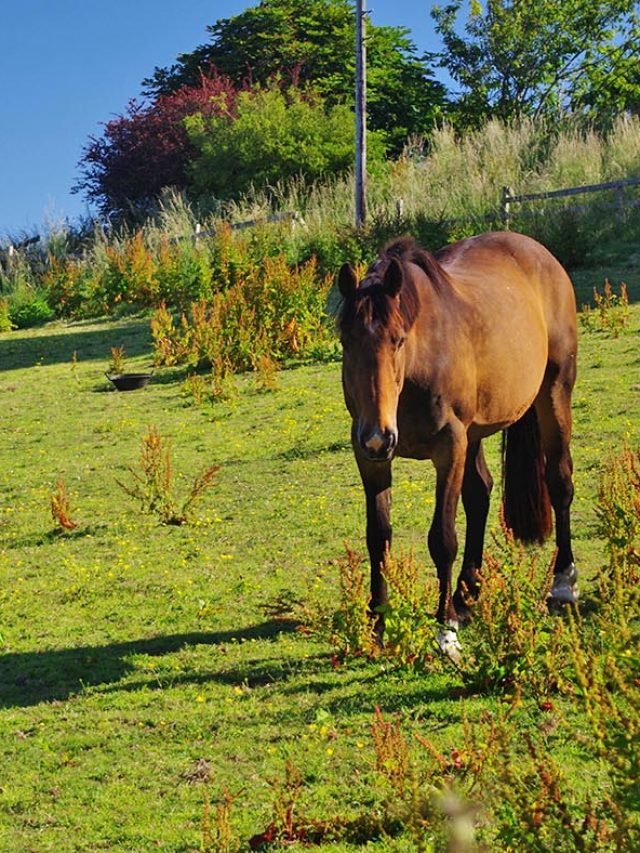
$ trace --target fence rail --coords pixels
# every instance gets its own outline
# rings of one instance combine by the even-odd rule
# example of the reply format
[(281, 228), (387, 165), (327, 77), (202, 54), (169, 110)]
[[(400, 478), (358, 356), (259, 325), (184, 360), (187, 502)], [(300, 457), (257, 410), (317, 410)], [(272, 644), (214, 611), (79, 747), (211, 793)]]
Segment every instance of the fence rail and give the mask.
[[(231, 223), (229, 227), (233, 230), (243, 230), (264, 223), (273, 223), (290, 221), (292, 225), (299, 225), (306, 229), (306, 224), (302, 216), (297, 211), (287, 212), (275, 213), (265, 217), (261, 217), (237, 223)], [(196, 240), (202, 237), (210, 237), (215, 236), (217, 229), (213, 229), (203, 230), (201, 225), (197, 223), (195, 232), (190, 237)], [(181, 238), (174, 238), (177, 240)]]
[(626, 187), (640, 186), (640, 178), (631, 178), (594, 184), (535, 193), (514, 194), (512, 189), (507, 186), (502, 187), (500, 210), (501, 219), (505, 228), (509, 228), (511, 212), (511, 204), (516, 203), (554, 199), (601, 191), (615, 191), (616, 195), (614, 203), (605, 206), (615, 210), (618, 223), (621, 224), (622, 218), (622, 211), (625, 206), (639, 206), (639, 201), (627, 202), (624, 193)]

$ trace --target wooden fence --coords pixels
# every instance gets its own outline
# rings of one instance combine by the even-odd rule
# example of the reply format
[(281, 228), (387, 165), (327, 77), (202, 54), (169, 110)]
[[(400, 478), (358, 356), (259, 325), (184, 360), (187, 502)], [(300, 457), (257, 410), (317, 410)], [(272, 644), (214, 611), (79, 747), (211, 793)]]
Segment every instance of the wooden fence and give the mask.
[[(515, 203), (540, 201), (580, 195), (600, 191), (615, 191), (615, 202), (602, 205), (602, 208), (614, 209), (618, 228), (622, 225), (624, 207), (635, 207), (640, 206), (640, 199), (629, 200), (625, 195), (625, 189), (629, 187), (640, 186), (640, 178), (630, 178), (590, 185), (562, 189), (544, 192), (516, 195), (510, 187), (503, 187), (501, 197), (500, 214), (503, 227), (509, 230), (511, 214), (511, 205)], [(576, 207), (571, 209), (585, 209)]]

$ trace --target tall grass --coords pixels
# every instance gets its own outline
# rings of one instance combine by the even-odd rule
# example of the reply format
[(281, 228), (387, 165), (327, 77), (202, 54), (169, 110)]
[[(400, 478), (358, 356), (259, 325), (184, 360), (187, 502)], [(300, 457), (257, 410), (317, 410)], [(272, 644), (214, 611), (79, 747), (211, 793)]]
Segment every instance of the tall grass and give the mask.
[[(312, 186), (295, 179), (264, 190), (255, 189), (238, 201), (223, 206), (212, 201), (208, 212), (193, 207), (179, 194), (168, 189), (159, 201), (157, 214), (135, 233), (83, 226), (80, 233), (59, 224), (39, 246), (10, 257), (0, 254), (0, 295), (6, 300), (8, 317), (14, 325), (25, 325), (52, 316), (93, 316), (168, 303), (183, 308), (235, 283), (229, 278), (259, 265), (265, 257), (280, 257), (293, 268), (315, 256), (319, 282), (346, 259), (356, 262), (370, 259), (390, 236), (409, 231), (432, 250), (459, 237), (500, 226), (499, 207), (502, 187), (508, 186), (518, 193), (537, 192), (640, 175), (640, 119), (621, 116), (607, 136), (566, 123), (562, 128), (534, 120), (505, 124), (494, 120), (461, 138), (447, 125), (437, 129), (429, 140), (412, 140), (401, 157), (377, 170), (368, 180), (368, 226), (356, 232), (353, 226), (354, 183), (352, 174)], [(601, 193), (580, 198), (581, 210), (563, 200), (512, 210), (512, 227), (540, 239), (569, 267), (584, 264), (593, 248), (637, 228), (639, 214), (626, 212), (622, 218), (601, 205), (614, 200)], [(284, 211), (298, 214), (293, 222), (266, 224), (268, 215)], [(257, 220), (265, 225), (231, 232), (225, 223), (237, 224)], [(24, 305), (40, 301), (31, 312)], [(207, 236), (194, 240), (196, 229)]]

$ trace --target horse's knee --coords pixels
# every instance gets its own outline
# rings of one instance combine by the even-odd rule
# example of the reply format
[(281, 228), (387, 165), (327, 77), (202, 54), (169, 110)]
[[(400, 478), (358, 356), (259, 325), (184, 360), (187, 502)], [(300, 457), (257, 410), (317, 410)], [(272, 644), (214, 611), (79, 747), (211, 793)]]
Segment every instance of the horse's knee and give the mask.
[(438, 571), (439, 576), (443, 573), (448, 574), (457, 554), (457, 550), (458, 544), (455, 529), (448, 530), (439, 525), (433, 525), (429, 531), (427, 541), (430, 554), (435, 565)]

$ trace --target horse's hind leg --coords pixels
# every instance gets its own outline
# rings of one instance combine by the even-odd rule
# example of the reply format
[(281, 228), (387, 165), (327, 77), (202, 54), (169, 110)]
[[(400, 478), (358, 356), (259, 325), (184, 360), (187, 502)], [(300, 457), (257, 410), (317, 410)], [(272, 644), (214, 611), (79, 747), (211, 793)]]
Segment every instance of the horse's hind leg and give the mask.
[(466, 517), (466, 535), (461, 574), (458, 579), (456, 591), (454, 595), (454, 605), (458, 616), (464, 619), (468, 614), (468, 608), (465, 597), (476, 599), (479, 591), (478, 574), (482, 562), (486, 524), (493, 484), (493, 479), (487, 466), (481, 442), (477, 441), (469, 444), (467, 451), (461, 496)]
[(560, 367), (550, 363), (540, 392), (535, 404), (540, 428), (542, 444), (546, 459), (545, 477), (555, 517), (557, 552), (554, 567), (554, 579), (549, 603), (566, 604), (575, 604), (577, 600), (577, 576), (571, 542), (571, 528), (570, 511), (574, 493), (573, 478), (573, 465), (570, 450), (570, 442), (572, 426), (571, 405), (571, 396), (575, 375), (575, 358), (570, 358)]

